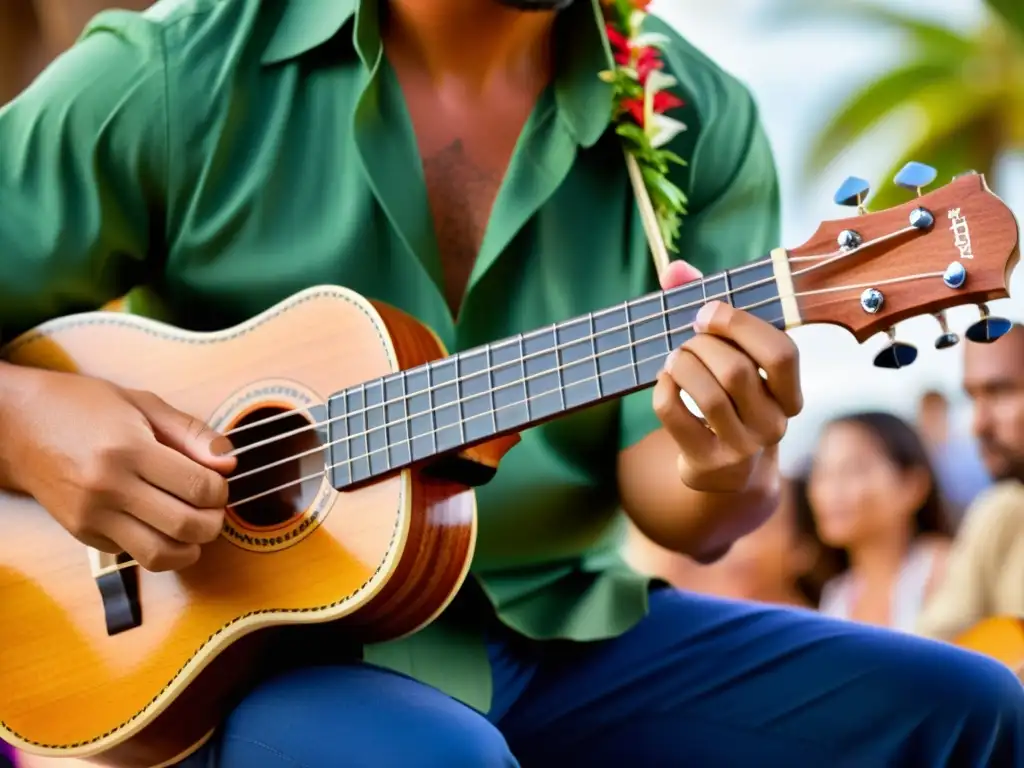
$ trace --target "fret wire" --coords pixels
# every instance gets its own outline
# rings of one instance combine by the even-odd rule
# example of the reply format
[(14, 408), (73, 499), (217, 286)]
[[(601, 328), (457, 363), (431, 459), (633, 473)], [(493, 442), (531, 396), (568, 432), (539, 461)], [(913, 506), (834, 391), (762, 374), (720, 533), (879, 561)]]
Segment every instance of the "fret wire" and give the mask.
[(564, 412), (567, 409), (565, 397), (565, 385), (562, 373), (564, 367), (562, 363), (562, 357), (558, 337), (558, 324), (552, 326), (552, 348), (554, 351), (555, 369), (559, 396), (560, 400), (560, 410)]
[(587, 314), (589, 324), (588, 331), (591, 353), (590, 359), (593, 360), (596, 377), (596, 386), (599, 398), (603, 397), (603, 391), (601, 381), (599, 368), (598, 353), (596, 343), (596, 329), (593, 311)]
[(725, 287), (724, 293), (726, 302), (735, 307), (735, 301), (734, 301), (732, 285), (728, 269), (722, 273)]
[(487, 374), (487, 378), (489, 401), (489, 408), (492, 421), (492, 425), (495, 435), (498, 431), (496, 404), (494, 391), (495, 387), (493, 377), (492, 350), (489, 344), (485, 347)]
[(707, 285), (706, 280), (702, 275), (699, 279), (702, 291), (703, 301), (706, 304), (708, 300), (707, 291)]
[(627, 337), (627, 354), (629, 358), (632, 373), (634, 381), (634, 385), (639, 384), (639, 368), (636, 360), (635, 349), (634, 324), (630, 314), (630, 302), (626, 301), (623, 307), (625, 316)]
[(382, 424), (380, 428), (383, 432), (383, 436), (385, 467), (385, 471), (390, 471), (391, 467), (391, 453), (389, 447), (388, 427), (387, 404), (386, 387), (384, 379), (381, 379), (379, 385), (381, 400), (380, 406), (382, 418)]
[(466, 439), (465, 434), (465, 414), (463, 406), (464, 402), (462, 398), (462, 380), (463, 376), (461, 372), (462, 366), (462, 354), (455, 357), (455, 387), (457, 411), (460, 435), (460, 443), (464, 443)]
[(521, 379), (524, 391), (524, 403), (526, 411), (527, 422), (531, 421), (530, 402), (530, 397), (528, 389), (526, 368), (525, 363), (526, 361), (523, 334), (517, 335), (518, 345), (518, 353), (521, 372)]
[(433, 454), (438, 454), (437, 427), (436, 417), (437, 407), (435, 400), (436, 388), (433, 381), (434, 375), (434, 363), (427, 364), (428, 403), (430, 407), (431, 440), (433, 447)]
[(666, 355), (671, 353), (672, 349), (671, 331), (670, 331), (668, 319), (668, 311), (665, 294), (663, 291), (660, 295), (660, 303), (661, 319), (666, 342), (666, 347), (669, 351)]

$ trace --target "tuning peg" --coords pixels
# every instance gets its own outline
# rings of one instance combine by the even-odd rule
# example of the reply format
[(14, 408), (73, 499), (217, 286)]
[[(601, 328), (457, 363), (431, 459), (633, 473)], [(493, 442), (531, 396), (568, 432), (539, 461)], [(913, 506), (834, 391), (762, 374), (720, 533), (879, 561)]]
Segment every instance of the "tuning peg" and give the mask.
[(949, 330), (948, 323), (944, 312), (939, 312), (934, 315), (940, 326), (941, 332), (935, 342), (935, 348), (941, 350), (953, 347), (959, 343), (960, 339), (959, 335)]
[(875, 367), (890, 369), (897, 369), (909, 366), (917, 359), (917, 349), (912, 345), (897, 341), (895, 337), (895, 330), (891, 327), (887, 332), (890, 344), (876, 355), (874, 362)]
[(981, 304), (977, 306), (981, 315), (981, 319), (969, 327), (965, 334), (968, 340), (978, 343), (990, 343), (1004, 335), (1012, 328), (1012, 323), (1007, 319), (991, 316), (987, 305)]
[(894, 176), (894, 182), (898, 185), (915, 192), (920, 197), (922, 188), (927, 186), (933, 182), (937, 176), (936, 168), (916, 162), (910, 161)]
[(857, 207), (861, 213), (864, 213), (864, 202), (870, 190), (870, 186), (869, 182), (858, 177), (850, 176), (839, 186), (834, 195), (834, 202), (838, 205), (850, 207)]

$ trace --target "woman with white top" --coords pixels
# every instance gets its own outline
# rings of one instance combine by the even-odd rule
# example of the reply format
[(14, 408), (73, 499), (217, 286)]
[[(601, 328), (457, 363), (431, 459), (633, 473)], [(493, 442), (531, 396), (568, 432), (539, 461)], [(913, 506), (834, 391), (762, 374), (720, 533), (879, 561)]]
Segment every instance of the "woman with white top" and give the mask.
[(824, 556), (836, 575), (824, 585), (819, 610), (827, 615), (912, 632), (916, 617), (944, 568), (951, 532), (928, 453), (916, 431), (899, 417), (878, 411), (846, 415), (827, 424), (813, 458), (806, 492), (816, 532), (825, 547)]

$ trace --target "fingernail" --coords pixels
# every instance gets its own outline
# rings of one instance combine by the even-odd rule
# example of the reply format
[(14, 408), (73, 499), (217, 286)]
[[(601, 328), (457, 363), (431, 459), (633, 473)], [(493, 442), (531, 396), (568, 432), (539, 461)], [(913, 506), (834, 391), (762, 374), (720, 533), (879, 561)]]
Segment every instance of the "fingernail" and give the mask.
[(670, 372), (673, 364), (678, 354), (678, 349), (673, 349), (667, 356), (663, 365), (663, 370), (666, 372)]
[(233, 450), (233, 446), (230, 440), (227, 437), (219, 436), (210, 443), (210, 451), (215, 456), (223, 456), (229, 453)]
[(706, 332), (710, 325), (713, 316), (718, 306), (718, 302), (711, 302), (701, 307), (694, 320), (694, 328), (699, 332)]

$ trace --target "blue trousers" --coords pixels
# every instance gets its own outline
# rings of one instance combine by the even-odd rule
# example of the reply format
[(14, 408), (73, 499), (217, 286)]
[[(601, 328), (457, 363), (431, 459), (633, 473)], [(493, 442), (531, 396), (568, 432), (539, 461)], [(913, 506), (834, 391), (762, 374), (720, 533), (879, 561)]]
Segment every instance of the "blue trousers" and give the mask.
[(652, 593), (649, 617), (623, 636), (594, 644), (535, 644), (498, 633), (491, 641), (495, 699), (486, 716), (415, 680), (363, 664), (300, 670), (269, 680), (256, 689), (227, 720), (216, 741), (184, 764), (204, 768), (566, 768), (570, 766), (717, 766), (886, 768), (892, 766), (990, 766), (1008, 768), (1024, 766), (1024, 688), (1007, 668), (980, 656), (935, 642), (821, 617), (810, 612), (747, 604), (664, 589)]

